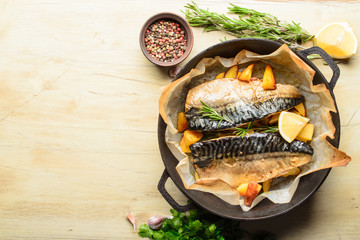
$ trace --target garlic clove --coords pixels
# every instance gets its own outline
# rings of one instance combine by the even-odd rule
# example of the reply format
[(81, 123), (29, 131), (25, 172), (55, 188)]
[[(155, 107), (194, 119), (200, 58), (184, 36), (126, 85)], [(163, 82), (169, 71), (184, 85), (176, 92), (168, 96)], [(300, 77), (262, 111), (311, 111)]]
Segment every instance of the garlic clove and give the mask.
[(166, 216), (162, 216), (156, 215), (151, 217), (150, 217), (148, 221), (148, 225), (151, 229), (156, 230), (161, 228), (163, 223), (165, 219), (169, 218), (171, 217)]

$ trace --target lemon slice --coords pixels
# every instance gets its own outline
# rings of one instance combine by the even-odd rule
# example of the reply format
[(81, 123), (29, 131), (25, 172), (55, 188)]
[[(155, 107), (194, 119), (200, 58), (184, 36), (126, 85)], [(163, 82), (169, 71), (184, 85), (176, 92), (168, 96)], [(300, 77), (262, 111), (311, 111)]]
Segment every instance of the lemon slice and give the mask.
[(353, 31), (348, 22), (340, 22), (336, 23), (331, 23), (325, 26), (315, 35), (314, 42), (316, 46), (320, 47), (330, 55), (331, 57), (339, 59), (344, 59), (349, 58), (355, 54), (357, 50), (357, 40), (355, 35)]
[(288, 143), (292, 142), (309, 121), (309, 119), (305, 117), (303, 117), (297, 114), (290, 112), (289, 112), (284, 111), (280, 113), (278, 124), (278, 128), (281, 135)]

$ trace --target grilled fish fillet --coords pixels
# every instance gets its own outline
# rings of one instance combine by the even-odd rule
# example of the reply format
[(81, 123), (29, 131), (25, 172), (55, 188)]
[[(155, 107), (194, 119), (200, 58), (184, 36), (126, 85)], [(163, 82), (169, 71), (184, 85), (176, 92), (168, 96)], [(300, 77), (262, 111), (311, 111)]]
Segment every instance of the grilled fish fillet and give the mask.
[(234, 187), (236, 187), (243, 183), (246, 183), (250, 181), (263, 182), (267, 180), (278, 176), (291, 169), (305, 164), (310, 161), (313, 154), (313, 148), (308, 144), (304, 142), (296, 140), (290, 143), (286, 141), (277, 133), (256, 133), (244, 137), (238, 136), (234, 136), (222, 137), (193, 144), (190, 147), (192, 155), (192, 161), (200, 178), (217, 178), (221, 179)]
[[(289, 109), (299, 104), (304, 101), (304, 97), (300, 93), (297, 88), (291, 85), (276, 84), (276, 90), (263, 90), (261, 80), (254, 80), (249, 82), (241, 81), (237, 79), (223, 78), (201, 84), (189, 90), (185, 104), (186, 117), (188, 121), (190, 130), (210, 131), (215, 130), (230, 129), (242, 124), (258, 120), (275, 113)], [(198, 112), (203, 108), (201, 101), (213, 109), (222, 116), (226, 116), (229, 120), (217, 121), (212, 120)]]

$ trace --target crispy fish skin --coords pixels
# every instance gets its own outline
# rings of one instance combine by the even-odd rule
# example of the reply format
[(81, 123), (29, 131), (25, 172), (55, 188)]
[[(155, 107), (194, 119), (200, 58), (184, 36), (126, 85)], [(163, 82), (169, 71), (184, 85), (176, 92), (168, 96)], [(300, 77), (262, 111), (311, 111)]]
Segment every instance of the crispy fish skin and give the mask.
[(310, 161), (313, 154), (313, 148), (308, 144), (304, 142), (296, 140), (290, 143), (286, 142), (279, 133), (256, 133), (244, 137), (238, 136), (224, 137), (196, 143), (191, 145), (190, 148), (192, 155), (192, 161), (195, 166), (196, 170), (201, 178), (217, 178), (221, 179), (234, 187), (250, 181), (263, 182), (269, 179), (280, 176), (283, 173), (291, 169), (305, 164)]
[[(189, 90), (185, 104), (185, 110), (190, 130), (212, 131), (215, 130), (230, 129), (242, 124), (258, 120), (275, 113), (289, 109), (299, 104), (304, 101), (304, 97), (300, 93), (297, 88), (291, 85), (276, 84), (276, 90), (263, 90), (261, 80), (253, 80), (249, 82), (241, 81), (237, 79), (223, 78), (204, 83)], [(201, 101), (213, 109), (222, 116), (226, 115), (230, 121), (224, 120), (219, 123), (219, 121), (215, 121), (203, 116), (199, 112), (202, 107)]]

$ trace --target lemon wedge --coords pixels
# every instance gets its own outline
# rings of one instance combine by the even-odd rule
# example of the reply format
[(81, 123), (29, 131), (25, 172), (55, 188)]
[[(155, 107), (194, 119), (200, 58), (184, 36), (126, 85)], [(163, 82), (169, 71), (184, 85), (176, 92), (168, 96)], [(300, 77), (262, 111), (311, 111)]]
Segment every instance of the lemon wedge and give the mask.
[(339, 59), (344, 59), (349, 58), (355, 54), (357, 50), (357, 39), (351, 27), (348, 22), (340, 22), (336, 23), (332, 23), (328, 24), (321, 29), (315, 36), (314, 41), (314, 45), (319, 47), (328, 53), (331, 57)]
[(280, 113), (278, 124), (278, 128), (281, 135), (288, 143), (292, 142), (306, 125), (308, 123), (309, 119), (305, 117), (303, 117), (297, 114), (290, 112), (288, 112), (284, 111)]

